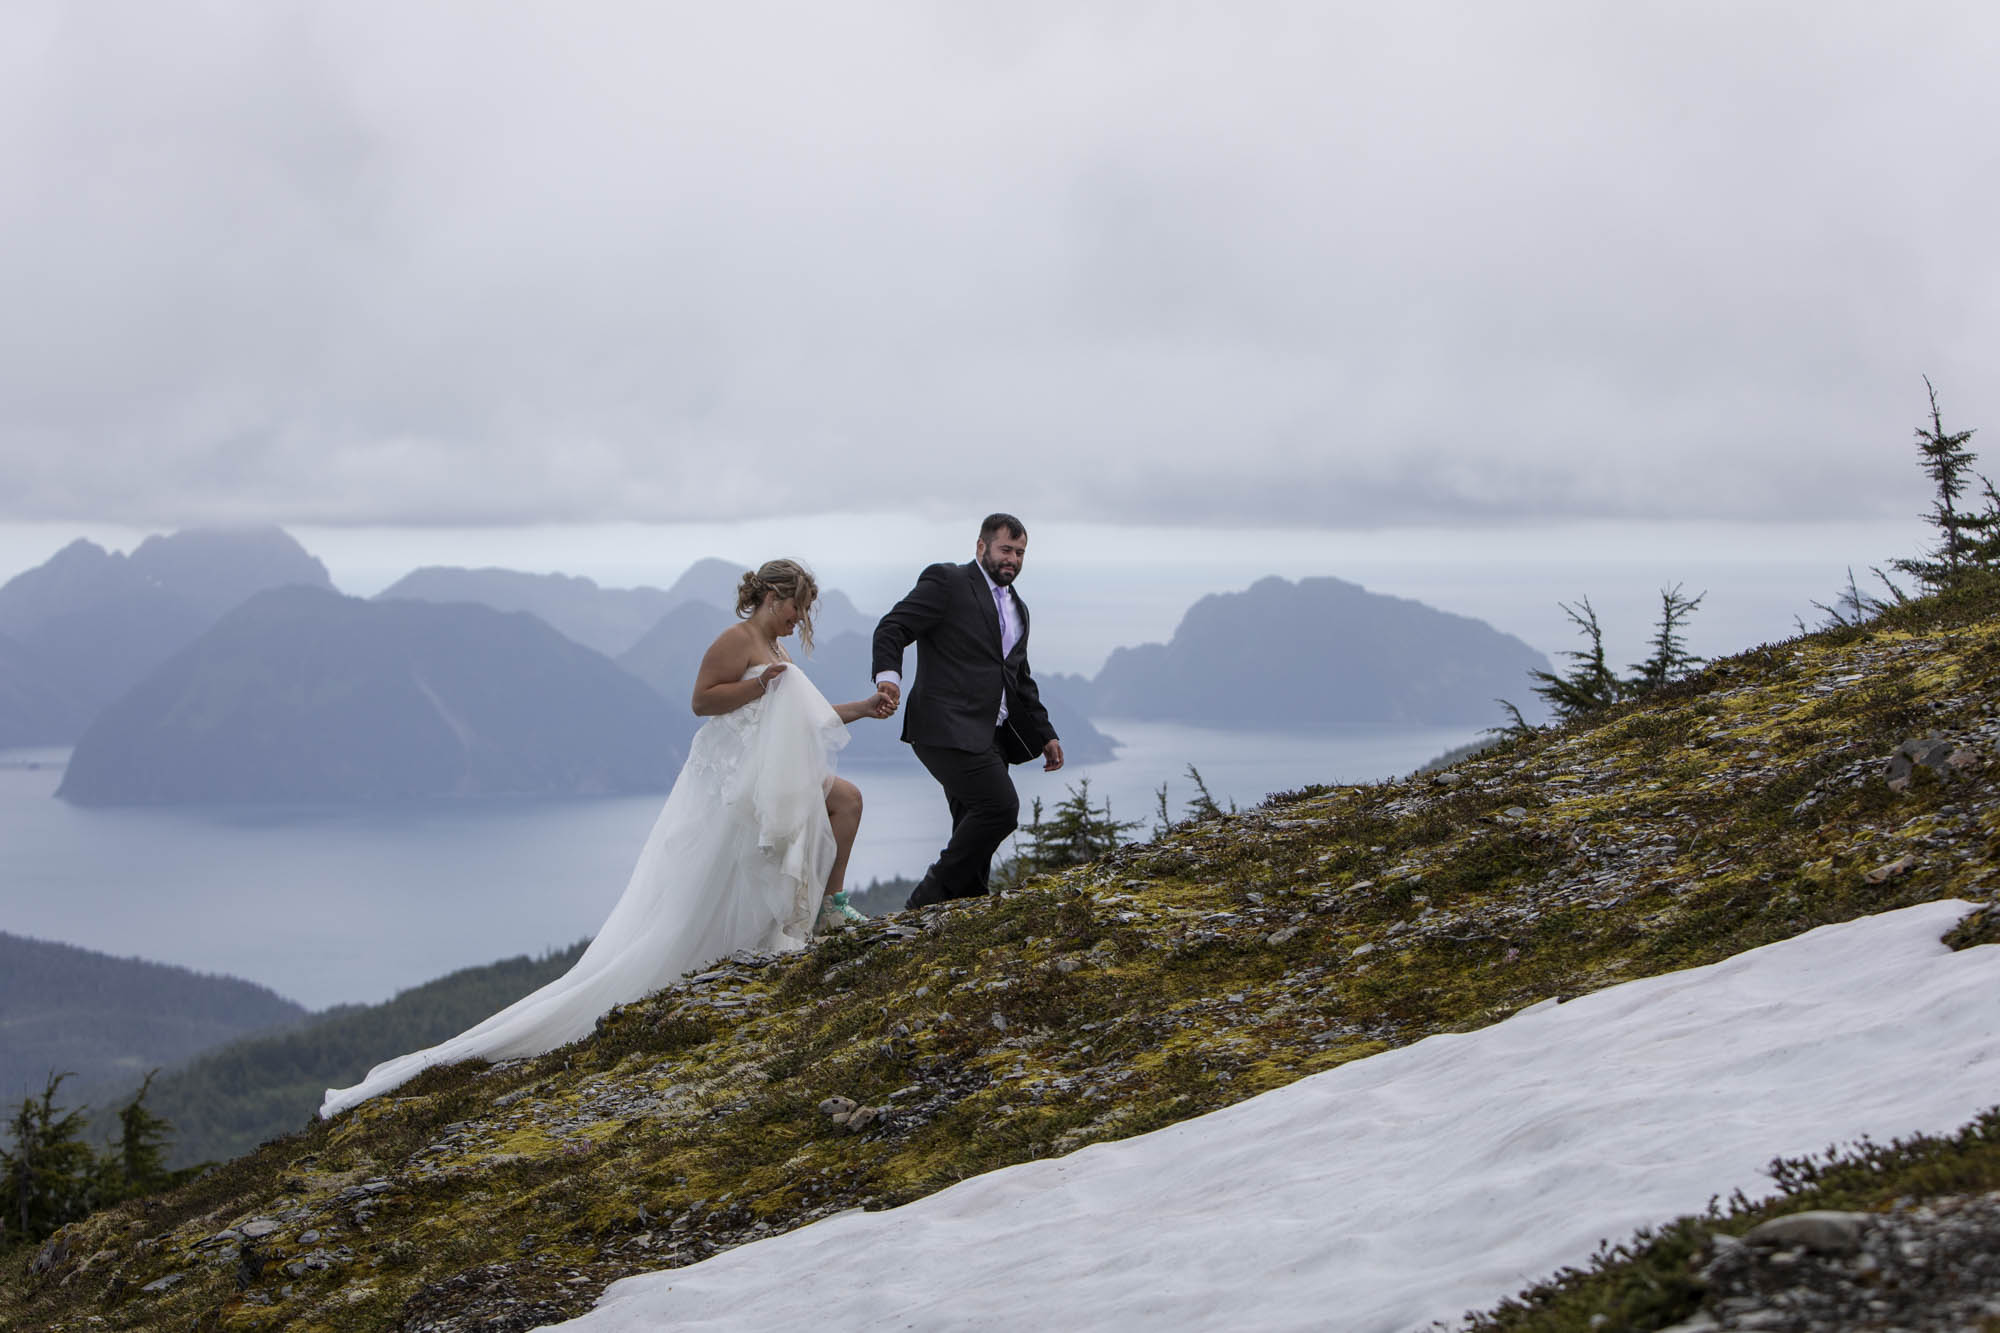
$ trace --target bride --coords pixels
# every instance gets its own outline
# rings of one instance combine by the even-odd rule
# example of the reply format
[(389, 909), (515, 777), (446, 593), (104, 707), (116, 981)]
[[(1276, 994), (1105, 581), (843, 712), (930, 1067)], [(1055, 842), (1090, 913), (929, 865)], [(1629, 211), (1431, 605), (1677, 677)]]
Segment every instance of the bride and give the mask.
[(803, 565), (780, 558), (742, 577), (735, 624), (718, 636), (700, 664), (692, 695), (693, 712), (705, 717), (623, 894), (581, 958), (569, 972), (453, 1039), (378, 1065), (356, 1086), (328, 1091), (318, 1114), (325, 1119), (405, 1082), (426, 1068), (475, 1058), (493, 1060), (538, 1054), (583, 1037), (610, 1007), (639, 999), (691, 970), (739, 950), (782, 951), (802, 948), (817, 926), (855, 916), (841, 891), (863, 806), (856, 786), (834, 775), (833, 753), (846, 743), (845, 725), (863, 717), (887, 718), (896, 706), (883, 691), (853, 703), (830, 705), (778, 644), (795, 630), (810, 653), (817, 584)]

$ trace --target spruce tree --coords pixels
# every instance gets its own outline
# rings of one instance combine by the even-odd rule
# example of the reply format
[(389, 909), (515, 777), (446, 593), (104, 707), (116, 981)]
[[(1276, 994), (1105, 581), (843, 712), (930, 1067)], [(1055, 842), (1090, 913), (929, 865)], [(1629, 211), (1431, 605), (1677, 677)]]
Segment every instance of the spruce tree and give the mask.
[[(1187, 818), (1191, 820), (1203, 820), (1221, 817), (1225, 812), (1213, 797), (1197, 767), (1189, 762), (1186, 773), (1197, 794), (1186, 803)], [(1232, 800), (1227, 813), (1236, 813), (1236, 807)], [(1162, 791), (1162, 802), (1164, 806), (1164, 785)]]
[(1700, 605), (1707, 593), (1688, 598), (1682, 594), (1682, 585), (1677, 584), (1670, 588), (1661, 588), (1661, 616), (1652, 641), (1652, 650), (1646, 660), (1632, 666), (1633, 675), (1625, 684), (1626, 692), (1634, 696), (1643, 695), (1690, 674), (1705, 660), (1687, 652), (1682, 631), (1687, 620)]
[(1040, 798), (1033, 801), (1030, 823), (1019, 831), (1027, 840), (1027, 846), (994, 870), (993, 878), (999, 888), (1015, 887), (1036, 875), (1092, 861), (1119, 848), (1125, 833), (1140, 826), (1141, 821), (1115, 821), (1108, 801), (1099, 809), (1090, 803), (1088, 778), (1068, 789), (1069, 797), (1056, 805), (1052, 817), (1045, 822)]
[(66, 1223), (87, 1214), (98, 1200), (100, 1178), (93, 1153), (83, 1137), (86, 1124), (82, 1109), (58, 1112), (55, 1097), (67, 1074), (51, 1074), (41, 1098), (26, 1098), (9, 1126), (12, 1148), (0, 1151), (0, 1247), (40, 1239)]
[(1967, 446), (1975, 430), (1947, 432), (1943, 426), (1935, 388), (1925, 376), (1931, 415), (1930, 428), (1919, 426), (1915, 433), (1922, 467), (1936, 489), (1932, 508), (1925, 517), (1937, 531), (1937, 543), (1920, 557), (1893, 560), (1892, 567), (1917, 579), (1927, 591), (1939, 591), (1953, 586), (1970, 568), (1991, 558), (1991, 548), (2000, 538), (2000, 500), (1995, 499), (1992, 484), (1981, 477), (1989, 505), (1982, 514), (1959, 509), (1959, 502), (1976, 475), (1971, 469), (1976, 456)]
[(118, 1197), (128, 1197), (155, 1192), (167, 1186), (173, 1178), (166, 1164), (166, 1145), (172, 1138), (172, 1127), (167, 1120), (151, 1111), (144, 1103), (158, 1069), (147, 1074), (141, 1087), (119, 1112), (120, 1136), (105, 1162), (115, 1180)]
[(1575, 663), (1565, 675), (1538, 670), (1528, 673), (1535, 682), (1534, 692), (1548, 702), (1559, 721), (1566, 722), (1614, 703), (1622, 696), (1622, 683), (1608, 665), (1603, 646), (1601, 628), (1588, 598), (1583, 597), (1577, 606), (1557, 603), (1588, 642), (1588, 648), (1565, 651), (1562, 655)]

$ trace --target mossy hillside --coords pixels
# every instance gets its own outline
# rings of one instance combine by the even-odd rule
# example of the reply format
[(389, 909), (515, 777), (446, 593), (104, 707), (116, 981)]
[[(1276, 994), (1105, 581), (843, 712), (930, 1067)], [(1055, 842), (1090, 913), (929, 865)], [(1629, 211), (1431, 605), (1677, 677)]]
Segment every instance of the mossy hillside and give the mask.
[[(591, 1039), (531, 1061), (433, 1071), (392, 1097), (275, 1143), (164, 1199), (109, 1211), (69, 1229), (35, 1272), (28, 1254), (10, 1259), (0, 1290), (0, 1317), (33, 1328), (239, 1327), (312, 1329), (526, 1327), (584, 1309), (612, 1278), (678, 1264), (845, 1209), (897, 1205), (983, 1171), (1153, 1129), (1434, 1032), (1475, 1029), (1539, 1000), (1721, 958), (1831, 922), (1941, 896), (1987, 897), (2000, 880), (2000, 768), (1969, 764), (1891, 792), (1882, 763), (1902, 739), (1936, 733), (1979, 755), (2000, 754), (2000, 613), (1985, 595), (1922, 604), (1869, 629), (1809, 637), (1717, 663), (1692, 680), (1584, 725), (1518, 740), (1441, 773), (1376, 786), (1309, 788), (1240, 815), (1188, 824), (1094, 864), (1043, 878), (1006, 897), (876, 920), (787, 958), (727, 964), (607, 1016)], [(856, 1134), (816, 1109), (834, 1095), (887, 1110)]]

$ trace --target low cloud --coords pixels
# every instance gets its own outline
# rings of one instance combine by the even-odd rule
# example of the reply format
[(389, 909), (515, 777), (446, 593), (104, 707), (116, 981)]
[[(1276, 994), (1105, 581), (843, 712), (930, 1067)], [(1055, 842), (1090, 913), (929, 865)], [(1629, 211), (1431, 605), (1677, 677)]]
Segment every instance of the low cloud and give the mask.
[(2000, 16), (1972, 7), (1634, 8), (1272, 5), (1193, 12), (1165, 5), (950, 7), (316, 5), (259, 2), (201, 7), (16, 5), (0, 48), (0, 483), (9, 520), (431, 524), (634, 521), (963, 507), (1002, 479), (1024, 508), (1123, 522), (1368, 524), (1548, 516), (1856, 516), (1909, 511), (1923, 496), (1907, 445), (1930, 372), (1955, 424), (1990, 417), (2000, 286), (1987, 231), (2000, 186), (1968, 128), (2000, 119)]

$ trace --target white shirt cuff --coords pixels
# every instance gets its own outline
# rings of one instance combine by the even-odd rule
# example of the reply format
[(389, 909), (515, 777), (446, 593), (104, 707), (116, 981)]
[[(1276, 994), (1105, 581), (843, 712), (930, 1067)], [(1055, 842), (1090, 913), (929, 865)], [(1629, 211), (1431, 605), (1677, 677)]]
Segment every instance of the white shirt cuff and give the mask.
[(878, 673), (874, 678), (877, 684), (887, 683), (896, 686), (899, 692), (902, 687), (900, 672), (888, 670)]

